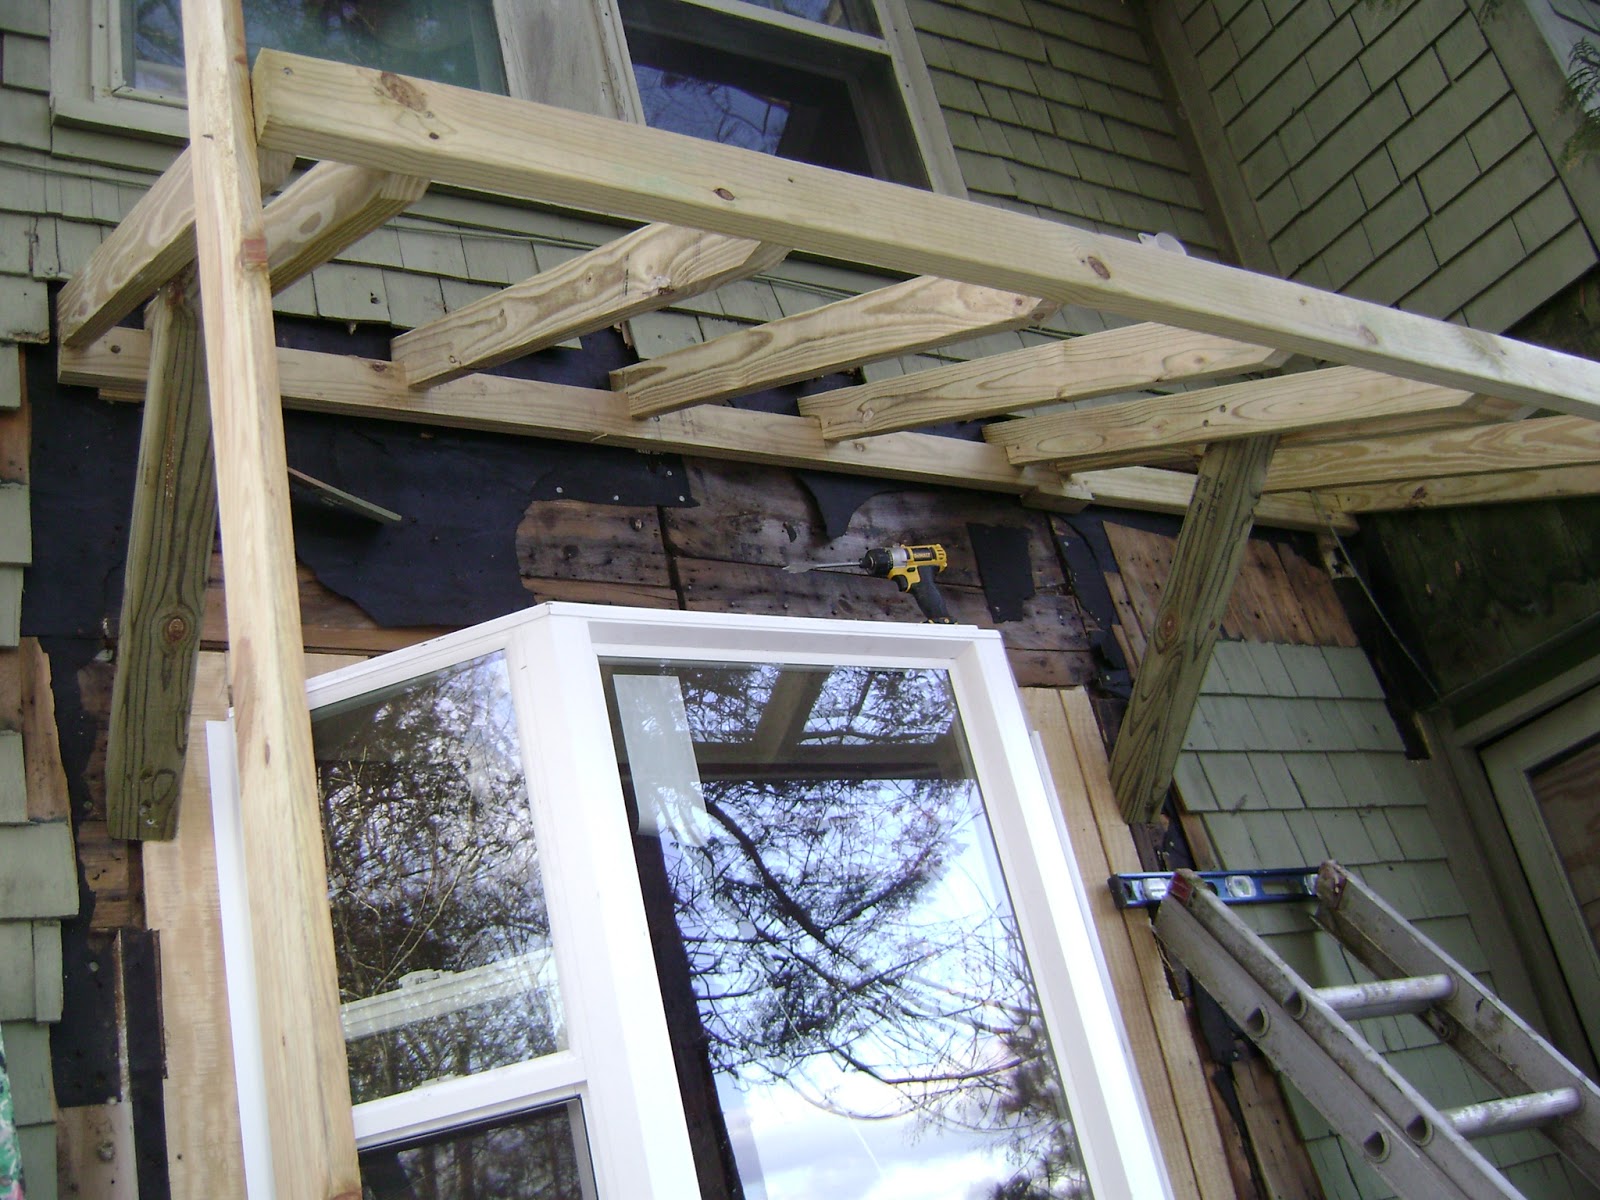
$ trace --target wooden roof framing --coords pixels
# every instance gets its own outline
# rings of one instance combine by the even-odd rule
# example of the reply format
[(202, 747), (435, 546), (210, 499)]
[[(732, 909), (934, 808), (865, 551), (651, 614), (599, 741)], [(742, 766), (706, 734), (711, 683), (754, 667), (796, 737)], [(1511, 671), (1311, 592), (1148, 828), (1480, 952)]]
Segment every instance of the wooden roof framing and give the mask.
[[(1146, 819), (1164, 792), (1187, 711), (1171, 702), (1197, 687), (1252, 519), (1307, 525), (1345, 520), (1342, 510), (1595, 490), (1600, 365), (1481, 332), (1010, 212), (531, 103), (265, 50), (246, 79), (237, 5), (185, 0), (192, 146), (61, 295), (62, 376), (123, 393), (144, 387), (148, 424), (197, 393), (178, 379), (200, 352), (169, 311), (145, 333), (112, 327), (197, 256), (232, 648), (230, 658), (252, 905), (277, 917), (253, 930), (264, 1042), (286, 1052), (268, 1066), (269, 1120), (279, 1195), (324, 1197), (358, 1192), (348, 1117), (303, 677), (279, 404), (1005, 491), (1041, 504), (1190, 508), (1149, 658), (1119, 741), (1116, 769), (1125, 816)], [(429, 180), (655, 224), (395, 340), (389, 362), (276, 348), (269, 295), (416, 199)], [(918, 278), (617, 372), (610, 392), (516, 380), (475, 370), (766, 268), (789, 250), (840, 258)], [(733, 395), (1027, 323), (1057, 304), (1085, 305), (1147, 324), (807, 400), (799, 417), (749, 412), (713, 403)], [(161, 670), (161, 640), (139, 624), (191, 614), (183, 542), (208, 524), (147, 507), (148, 539), (130, 557), (123, 671), (142, 706), (189, 707), (186, 677)], [(914, 431), (917, 425), (1270, 369), (1292, 352), (1337, 364), (1317, 371), (1120, 401), (991, 425), (989, 442), (965, 442)], [(139, 783), (182, 762), (181, 734), (137, 743), (124, 723), (120, 830), (170, 834), (173, 819)], [(321, 162), (263, 210), (259, 186), (293, 154)], [(1487, 398), (1567, 414), (1517, 423)], [(208, 504), (198, 472), (177, 489), (182, 512)], [(140, 472), (142, 492), (175, 492), (158, 471)], [(1199, 477), (1165, 466), (1203, 453)]]

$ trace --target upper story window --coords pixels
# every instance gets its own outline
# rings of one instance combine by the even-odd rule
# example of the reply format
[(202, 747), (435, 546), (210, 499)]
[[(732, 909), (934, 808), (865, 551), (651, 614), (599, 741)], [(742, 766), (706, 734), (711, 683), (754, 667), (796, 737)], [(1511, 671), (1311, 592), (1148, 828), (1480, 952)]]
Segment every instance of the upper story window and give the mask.
[[(960, 175), (902, 0), (627, 0), (549, 5), (507, 0), (243, 0), (249, 49), (276, 48), (648, 123), (652, 126), (846, 171), (962, 194)], [(52, 99), (57, 122), (186, 139), (180, 0), (52, 0)]]
[[(490, 0), (243, 0), (249, 53), (268, 47), (406, 74), (481, 90), (504, 93), (506, 86)], [(120, 84), (139, 92), (181, 98), (185, 89), (182, 43), (181, 0), (120, 0)]]

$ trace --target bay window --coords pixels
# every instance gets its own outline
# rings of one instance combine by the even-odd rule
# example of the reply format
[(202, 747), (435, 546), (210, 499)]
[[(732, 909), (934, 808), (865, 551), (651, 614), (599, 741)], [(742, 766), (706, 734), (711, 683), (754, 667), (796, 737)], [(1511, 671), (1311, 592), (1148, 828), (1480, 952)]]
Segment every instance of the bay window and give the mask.
[[(1056, 808), (1046, 792), (997, 635), (970, 630), (652, 612), (551, 604), (312, 681), (310, 686), (344, 1027), (366, 1195), (384, 1197), (675, 1197), (856, 1200), (1158, 1197), (1169, 1193)], [(242, 1113), (258, 1112), (247, 975), (234, 954), (250, 937), (241, 888), (224, 905)], [(221, 777), (214, 785), (221, 877), (239, 880), (235, 790)], [(259, 1143), (250, 1160), (252, 1195), (271, 1195)]]

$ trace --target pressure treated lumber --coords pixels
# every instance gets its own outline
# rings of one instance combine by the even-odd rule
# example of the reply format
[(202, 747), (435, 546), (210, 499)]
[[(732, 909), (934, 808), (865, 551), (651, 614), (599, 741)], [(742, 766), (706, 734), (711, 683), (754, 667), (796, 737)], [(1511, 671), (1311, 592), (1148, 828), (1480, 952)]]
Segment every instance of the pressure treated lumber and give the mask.
[(190, 151), (186, 148), (95, 250), (84, 267), (64, 286), (57, 303), (59, 341), (66, 346), (86, 345), (140, 305), (194, 258), (194, 189)]
[(1004, 447), (1012, 463), (1055, 462), (1073, 470), (1140, 463), (1162, 453), (1188, 449), (1233, 438), (1314, 430), (1321, 426), (1470, 410), (1477, 400), (1473, 394), (1355, 368), (1338, 367), (1269, 379), (1245, 382), (991, 424), (983, 430), (987, 441)]
[[(1063, 500), (1180, 513), (1187, 508), (1195, 477), (1168, 471), (1115, 471), (1077, 475), (1065, 482), (1049, 468), (1012, 466), (997, 447), (912, 432), (834, 443), (825, 442), (811, 419), (707, 405), (639, 421), (628, 415), (624, 398), (611, 392), (478, 373), (417, 393), (406, 388), (389, 362), (334, 354), (280, 348), (279, 379), (285, 405), (299, 409), (655, 450), (1015, 494), (1048, 508), (1060, 507)], [(62, 382), (105, 389), (124, 397), (143, 384), (149, 356), (148, 336), (140, 330), (117, 329), (83, 350), (62, 350), (58, 366)], [(1329, 520), (1303, 496), (1285, 494), (1270, 499), (1260, 518), (1287, 528), (1326, 529)], [(1342, 532), (1354, 529), (1348, 518), (1337, 519)]]
[(1573, 413), (1600, 415), (1600, 364), (1509, 339), (1041, 219), (660, 131), (392, 74), (263, 50), (254, 71), (257, 129), (263, 145), (629, 218), (688, 225), (911, 274), (940, 276), (1185, 327)]
[[(1146, 1002), (1137, 958), (1141, 953), (1159, 956), (1149, 932), (1137, 932), (1111, 904), (1109, 895), (1097, 888), (1089, 893), (1090, 912), (1155, 1133), (1165, 1159), (1168, 1177), (1176, 1200), (1199, 1200), (1201, 1194), (1190, 1158), (1170, 1072), (1155, 1023), (1159, 1010)], [(1065, 824), (1069, 843), (1082, 879), (1103, 880), (1112, 870), (1096, 827), (1086, 787), (1062, 706), (1063, 691), (1026, 687), (1021, 694), (1031, 729), (1036, 733)], [(1182, 1021), (1181, 1006), (1167, 993), (1166, 1005), (1177, 1004)]]
[(391, 356), (411, 388), (420, 388), (457, 378), (478, 367), (489, 367), (699, 294), (775, 266), (788, 252), (786, 247), (667, 225), (653, 225), (634, 231), (538, 275), (469, 304), (393, 340)]
[[(192, 261), (195, 257), (193, 180), (190, 152), (187, 148), (92, 254), (86, 266), (65, 285), (57, 304), (60, 341), (65, 346), (84, 346), (111, 328)], [(311, 169), (268, 206), (266, 226), (275, 292), (283, 289), (422, 197), (428, 181), (339, 163), (321, 163)], [(270, 154), (276, 179), (262, 178), (265, 190), (276, 185), (292, 166), (293, 156)]]
[(191, 144), (196, 201), (196, 233), (218, 480), (218, 500), (231, 645), (230, 678), (235, 709), (240, 802), (266, 1097), (275, 1195), (290, 1200), (346, 1200), (360, 1193), (337, 985), (305, 683), (265, 237), (259, 203), (242, 19), (238, 1), (183, 0)]
[(1533, 470), (1500, 472), (1338, 487), (1318, 494), (1318, 499), (1331, 511), (1341, 514), (1518, 502), (1600, 495), (1600, 464)]
[(885, 358), (915, 353), (969, 338), (1022, 328), (1046, 320), (1060, 306), (1036, 297), (922, 276), (686, 347), (611, 373), (612, 388), (627, 397), (631, 414), (642, 417), (809, 379)]
[(1048, 403), (1081, 400), (1178, 381), (1200, 381), (1235, 375), (1279, 362), (1280, 352), (1216, 336), (1152, 324), (1138, 324), (802, 398), (800, 412), (820, 421), (824, 437), (832, 439), (914, 428), (919, 425), (995, 416)]
[(429, 184), (426, 179), (324, 161), (314, 166), (267, 206), (264, 216), (272, 291), (279, 292), (421, 199)]
[(1163, 804), (1247, 543), (1262, 485), (1277, 439), (1267, 436), (1212, 444), (1203, 459), (1193, 499), (1180, 530), (1172, 567), (1111, 758), (1111, 778), (1124, 818), (1130, 823), (1151, 822)]
[(1468, 428), (1305, 447), (1284, 447), (1268, 475), (1265, 487), (1270, 491), (1418, 481), (1429, 477), (1544, 469), (1600, 463), (1600, 422), (1570, 417), (1549, 417)]
[[(1068, 481), (1083, 484), (1089, 491), (1094, 503), (1138, 511), (1181, 514), (1187, 510), (1195, 489), (1196, 475), (1183, 472), (1151, 467), (1124, 467), (1084, 472), (1066, 476)], [(1330, 508), (1314, 493), (1285, 493), (1262, 496), (1256, 508), (1255, 523), (1280, 528), (1347, 534), (1357, 531), (1354, 519)], [(1032, 504), (1031, 496), (1024, 495), (1024, 504)]]
[(107, 823), (111, 837), (169, 839), (176, 831), (178, 797), (188, 744), (188, 721), (216, 521), (215, 474), (201, 332), (184, 271), (145, 309), (151, 356), (130, 525), (106, 758)]

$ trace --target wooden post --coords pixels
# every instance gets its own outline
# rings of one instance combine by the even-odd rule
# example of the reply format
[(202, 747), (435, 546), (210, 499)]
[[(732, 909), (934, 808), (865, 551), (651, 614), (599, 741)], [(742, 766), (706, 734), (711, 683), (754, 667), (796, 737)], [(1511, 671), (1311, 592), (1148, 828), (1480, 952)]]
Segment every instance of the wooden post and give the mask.
[(276, 1196), (291, 1200), (358, 1200), (360, 1192), (343, 1041), (305, 683), (265, 234), (261, 212), (240, 0), (183, 0), (198, 249), (230, 634), (230, 680), (235, 708), (241, 808), (271, 1152)]
[(1261, 489), (1277, 440), (1273, 435), (1213, 444), (1206, 452), (1174, 554), (1173, 565), (1112, 756), (1111, 777), (1124, 818), (1131, 823), (1152, 821), (1164, 800), (1248, 539)]
[(151, 355), (127, 555), (106, 765), (108, 830), (113, 837), (167, 839), (174, 835), (207, 578), (216, 523), (215, 475), (200, 329), (189, 291), (193, 274), (185, 270), (147, 308)]

